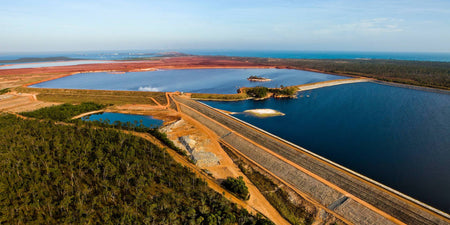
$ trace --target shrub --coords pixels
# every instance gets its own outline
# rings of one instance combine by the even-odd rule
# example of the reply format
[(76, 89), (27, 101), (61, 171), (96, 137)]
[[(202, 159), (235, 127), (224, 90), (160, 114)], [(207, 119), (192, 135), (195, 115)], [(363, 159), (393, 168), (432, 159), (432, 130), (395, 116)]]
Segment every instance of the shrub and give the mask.
[(234, 193), (240, 198), (244, 200), (248, 200), (250, 197), (249, 193), (248, 188), (243, 180), (243, 177), (241, 176), (240, 175), (237, 179), (232, 177), (228, 177), (225, 181), (222, 182), (222, 185), (227, 189)]
[(257, 87), (249, 88), (246, 90), (246, 94), (251, 97), (261, 98), (266, 97), (269, 92), (269, 88), (265, 87), (261, 87), (259, 86)]
[(11, 91), (10, 90), (9, 88), (4, 88), (6, 89), (1, 89), (0, 91), (0, 95), (5, 94)]

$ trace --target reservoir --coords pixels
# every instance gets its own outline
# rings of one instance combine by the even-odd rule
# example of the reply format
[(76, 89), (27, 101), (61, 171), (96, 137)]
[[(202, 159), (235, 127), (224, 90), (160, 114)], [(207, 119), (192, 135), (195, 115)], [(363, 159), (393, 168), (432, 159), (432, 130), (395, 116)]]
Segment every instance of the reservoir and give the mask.
[[(269, 99), (261, 101), (252, 100), (233, 102), (225, 102), (203, 101), (213, 107), (233, 112), (239, 112), (234, 116), (353, 170), (430, 205), (446, 212), (450, 212), (450, 135), (450, 95), (390, 86), (372, 83), (355, 83), (317, 89), (298, 93), (298, 98), (281, 100)], [(238, 113), (249, 109), (265, 109), (276, 109), (286, 115), (261, 119), (248, 114)]]
[[(298, 92), (298, 99), (269, 99), (261, 101), (216, 102), (212, 101), (203, 102), (213, 107), (233, 112), (243, 112), (250, 109), (273, 109), (285, 114), (284, 116), (261, 118), (242, 113), (232, 115), (344, 166), (448, 213), (450, 209), (450, 138), (450, 95), (371, 83), (354, 83)], [(329, 80), (343, 79), (346, 77), (297, 70), (281, 69), (193, 69), (191, 70), (169, 70), (138, 72), (130, 72), (121, 74), (101, 73), (83, 73), (37, 84), (30, 87), (50, 88), (156, 91), (179, 91), (201, 93), (217, 93), (226, 94), (235, 93), (239, 87), (263, 86), (273, 87), (303, 84)], [(123, 122), (144, 120), (141, 116), (124, 114), (120, 115), (104, 113), (99, 119), (119, 120)], [(253, 75), (272, 79), (268, 82), (250, 82), (246, 78)], [(91, 115), (91, 121), (99, 115)]]
[[(172, 92), (179, 91), (197, 93), (207, 93), (230, 94), (236, 93), (237, 89), (241, 87), (250, 87), (259, 86), (274, 87), (312, 83), (322, 81), (341, 79), (345, 79), (346, 77), (325, 74), (298, 70), (280, 69), (190, 69), (186, 70), (167, 70), (140, 72), (129, 72), (121, 74), (116, 74), (104, 72), (94, 73), (81, 73), (33, 85), (29, 87), (44, 88), (87, 89), (104, 90), (154, 91)], [(259, 76), (271, 79), (271, 81), (265, 82), (251, 82), (246, 79), (252, 75)]]
[(135, 121), (145, 126), (145, 127), (154, 128), (161, 126), (164, 122), (161, 120), (155, 119), (151, 116), (140, 115), (130, 114), (117, 113), (103, 112), (105, 113), (93, 114), (88, 116), (82, 117), (82, 120), (91, 121), (109, 121), (110, 124), (114, 124), (115, 121), (119, 121), (123, 123), (131, 122), (130, 123), (135, 125)]

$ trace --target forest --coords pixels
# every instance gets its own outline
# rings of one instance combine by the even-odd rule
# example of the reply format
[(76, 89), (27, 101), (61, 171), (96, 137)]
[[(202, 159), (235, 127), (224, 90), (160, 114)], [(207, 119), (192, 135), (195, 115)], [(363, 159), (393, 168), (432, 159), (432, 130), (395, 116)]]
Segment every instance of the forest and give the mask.
[(278, 59), (266, 58), (230, 57), (236, 60), (252, 62), (256, 64), (281, 68), (298, 69), (311, 70), (328, 73), (341, 75), (369, 77), (384, 81), (436, 88), (450, 90), (450, 62), (417, 61), (397, 60), (373, 59)]
[(99, 104), (91, 102), (83, 102), (83, 103), (76, 105), (71, 104), (67, 103), (60, 105), (49, 107), (42, 108), (34, 111), (21, 113), (22, 115), (39, 119), (49, 119), (59, 121), (66, 121), (64, 122), (70, 121), (72, 117), (88, 112), (102, 109), (106, 107), (106, 105)]
[(153, 136), (159, 140), (167, 146), (181, 155), (186, 155), (186, 152), (178, 147), (169, 139), (165, 133), (159, 131), (158, 128), (152, 128), (146, 127), (142, 125), (142, 121), (134, 121), (134, 123), (128, 122), (124, 123), (120, 121), (116, 121), (112, 122), (108, 120), (90, 121), (80, 119), (69, 121), (80, 125), (87, 124), (105, 128), (113, 128), (122, 130), (133, 131), (144, 133), (148, 133)]
[(195, 177), (191, 171), (177, 163), (163, 150), (143, 139), (111, 128), (102, 128), (87, 124), (62, 125), (49, 120), (21, 119), (13, 115), (3, 114), (0, 118), (0, 152), (2, 159), (0, 163), (0, 223), (15, 224), (33, 223), (44, 224), (78, 223), (89, 224), (97, 223), (116, 224), (273, 224), (260, 216), (253, 216), (231, 203), (220, 194), (213, 191), (200, 179)]

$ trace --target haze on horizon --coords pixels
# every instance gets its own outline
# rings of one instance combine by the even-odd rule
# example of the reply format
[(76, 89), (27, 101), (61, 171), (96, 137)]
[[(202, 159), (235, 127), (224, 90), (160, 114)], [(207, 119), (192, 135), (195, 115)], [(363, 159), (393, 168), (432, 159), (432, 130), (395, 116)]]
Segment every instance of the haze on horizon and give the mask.
[(188, 1), (174, 0), (156, 1), (134, 0), (98, 0), (94, 1), (82, 0), (75, 1), (63, 0), (17, 0), (3, 2), (0, 6), (0, 52), (72, 51), (142, 49), (181, 50), (185, 49), (254, 50), (356, 51), (423, 52), (450, 52), (450, 0), (430, 0), (426, 1), (412, 0), (325, 0), (321, 1), (267, 0), (248, 0)]

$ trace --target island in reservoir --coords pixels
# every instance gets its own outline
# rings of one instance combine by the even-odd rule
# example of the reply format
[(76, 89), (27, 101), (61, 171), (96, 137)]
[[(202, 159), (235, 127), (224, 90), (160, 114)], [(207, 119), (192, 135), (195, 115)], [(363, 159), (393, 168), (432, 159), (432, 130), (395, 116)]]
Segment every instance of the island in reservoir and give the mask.
[(264, 82), (271, 81), (271, 79), (258, 76), (255, 76), (253, 75), (249, 77), (248, 76), (247, 80), (253, 82)]

